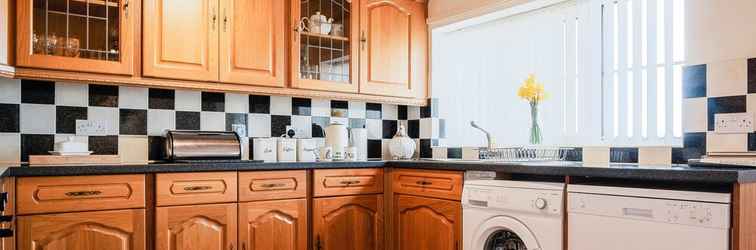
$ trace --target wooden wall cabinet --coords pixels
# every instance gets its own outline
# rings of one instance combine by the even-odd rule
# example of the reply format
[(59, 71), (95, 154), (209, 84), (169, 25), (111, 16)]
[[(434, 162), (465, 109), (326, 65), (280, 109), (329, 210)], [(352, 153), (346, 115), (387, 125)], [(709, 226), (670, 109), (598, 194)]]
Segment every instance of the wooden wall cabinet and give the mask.
[(427, 12), (426, 3), (413, 0), (360, 0), (361, 6), (361, 17), (360, 26), (362, 39), (360, 59), (360, 93), (413, 98), (426, 98), (428, 63), (428, 34), (426, 20)]
[(16, 62), (17, 66), (72, 71), (127, 75), (134, 74), (134, 63), (138, 58), (134, 50), (139, 13), (140, 1), (128, 0), (80, 1), (53, 0), (18, 0), (16, 4), (17, 41), (16, 52)]
[(186, 206), (164, 207), (158, 207), (156, 210), (156, 221), (155, 225), (156, 231), (156, 250), (177, 250), (188, 249), (221, 250), (237, 249), (237, 204), (231, 203), (229, 204), (193, 205)]

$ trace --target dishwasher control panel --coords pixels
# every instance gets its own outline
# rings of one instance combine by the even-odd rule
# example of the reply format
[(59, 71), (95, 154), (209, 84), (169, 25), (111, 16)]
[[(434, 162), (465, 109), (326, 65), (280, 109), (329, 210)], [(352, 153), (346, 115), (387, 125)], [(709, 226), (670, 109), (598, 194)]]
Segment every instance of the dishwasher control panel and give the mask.
[(515, 188), (501, 187), (491, 187), (467, 185), (463, 191), (462, 200), (463, 205), (467, 207), (507, 210), (543, 214), (561, 215), (563, 211), (563, 191)]

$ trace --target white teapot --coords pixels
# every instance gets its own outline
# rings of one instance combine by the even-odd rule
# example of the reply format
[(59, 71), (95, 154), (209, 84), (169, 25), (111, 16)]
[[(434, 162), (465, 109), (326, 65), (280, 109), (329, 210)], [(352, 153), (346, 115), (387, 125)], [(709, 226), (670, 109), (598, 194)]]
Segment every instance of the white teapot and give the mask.
[(318, 34), (329, 34), (332, 28), (332, 22), (335, 20), (332, 18), (328, 18), (322, 14), (318, 11), (308, 19), (308, 25), (310, 32)]

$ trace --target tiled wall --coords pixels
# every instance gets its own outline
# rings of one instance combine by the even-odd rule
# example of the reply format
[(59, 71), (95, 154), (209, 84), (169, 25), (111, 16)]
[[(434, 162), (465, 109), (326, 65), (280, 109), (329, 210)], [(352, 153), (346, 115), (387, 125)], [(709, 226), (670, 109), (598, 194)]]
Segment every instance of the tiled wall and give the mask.
[[(75, 136), (76, 140), (88, 143), (89, 149), (97, 154), (120, 154), (123, 162), (143, 162), (161, 159), (162, 136), (167, 129), (220, 131), (232, 131), (236, 124), (246, 125), (245, 146), (250, 138), (277, 137), (284, 133), (286, 126), (290, 125), (296, 129), (300, 138), (323, 138), (322, 129), (334, 120), (355, 128), (368, 128), (369, 158), (383, 158), (388, 156), (387, 142), (395, 133), (398, 124), (404, 124), (419, 146), (419, 154), (430, 157), (431, 146), (439, 135), (439, 120), (431, 105), (422, 108), (418, 107), (350, 101), (331, 100), (192, 91), (43, 81), (0, 79), (0, 162), (22, 162), (28, 160), (28, 155), (44, 154), (53, 149), (53, 143), (75, 135), (76, 120), (95, 120), (108, 125), (109, 129), (103, 134), (95, 136)], [(245, 158), (249, 157), (249, 151), (245, 150)]]

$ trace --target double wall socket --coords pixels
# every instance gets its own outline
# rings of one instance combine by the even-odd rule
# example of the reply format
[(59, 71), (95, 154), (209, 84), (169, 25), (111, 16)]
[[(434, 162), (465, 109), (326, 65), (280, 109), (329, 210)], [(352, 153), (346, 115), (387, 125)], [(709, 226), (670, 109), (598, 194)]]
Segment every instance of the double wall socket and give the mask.
[(718, 114), (715, 114), (715, 133), (749, 133), (754, 132), (754, 119), (753, 114), (749, 113), (722, 113)]

